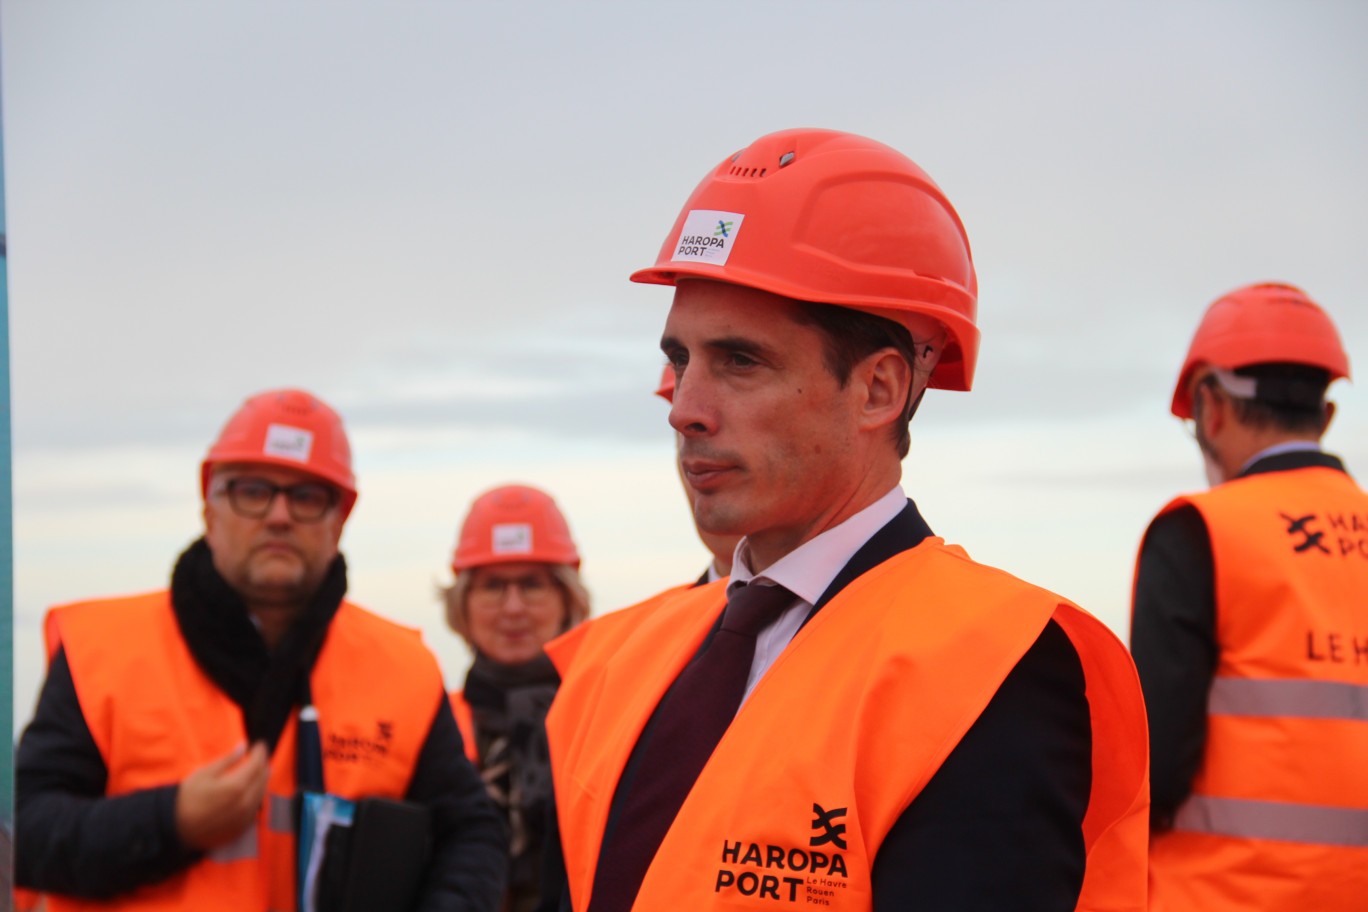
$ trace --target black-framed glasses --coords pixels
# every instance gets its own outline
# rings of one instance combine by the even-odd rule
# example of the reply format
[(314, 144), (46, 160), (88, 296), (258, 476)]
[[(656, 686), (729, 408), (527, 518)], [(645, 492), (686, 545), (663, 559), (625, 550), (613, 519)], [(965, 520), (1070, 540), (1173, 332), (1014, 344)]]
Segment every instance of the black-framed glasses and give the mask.
[(512, 578), (503, 576), (487, 575), (477, 578), (468, 590), (471, 605), (482, 608), (498, 608), (505, 604), (511, 589), (517, 588), (523, 602), (530, 607), (538, 607), (550, 602), (557, 592), (556, 584), (548, 575), (533, 573)]
[(339, 501), (338, 492), (331, 486), (317, 482), (302, 482), (291, 485), (281, 486), (261, 478), (246, 477), (228, 480), (223, 488), (234, 511), (243, 518), (260, 519), (267, 515), (277, 494), (284, 494), (290, 516), (297, 522), (308, 523), (320, 521)]

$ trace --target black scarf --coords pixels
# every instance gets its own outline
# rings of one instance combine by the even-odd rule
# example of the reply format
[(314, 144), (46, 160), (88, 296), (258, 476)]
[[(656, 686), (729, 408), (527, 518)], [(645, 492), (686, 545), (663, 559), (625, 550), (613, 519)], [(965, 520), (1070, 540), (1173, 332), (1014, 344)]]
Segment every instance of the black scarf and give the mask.
[[(465, 681), (463, 695), (474, 715), (479, 757), (488, 759), (491, 742), (502, 740), (515, 769), (520, 769), (522, 775), (540, 779), (539, 767), (548, 766), (543, 720), (559, 684), (559, 676), (549, 658), (543, 653), (529, 662), (514, 665), (499, 663), (478, 652)], [(525, 781), (519, 791), (529, 799), (544, 797), (543, 784)]]
[(264, 740), (272, 751), (294, 707), (309, 700), (309, 675), (347, 587), (345, 560), (338, 554), (309, 605), (288, 630), (273, 652), (251, 620), (242, 598), (214, 568), (210, 550), (203, 538), (194, 542), (177, 560), (171, 579), (171, 602), (183, 638), (200, 668), (242, 710), (249, 742)]
[(466, 678), (463, 695), (472, 708), (481, 776), (489, 793), (509, 824), (511, 865), (508, 908), (514, 912), (532, 907), (536, 902), (547, 816), (550, 810), (552, 792), (549, 754), (544, 720), (560, 679), (550, 659), (544, 654), (526, 663), (514, 665), (497, 663), (479, 652)]

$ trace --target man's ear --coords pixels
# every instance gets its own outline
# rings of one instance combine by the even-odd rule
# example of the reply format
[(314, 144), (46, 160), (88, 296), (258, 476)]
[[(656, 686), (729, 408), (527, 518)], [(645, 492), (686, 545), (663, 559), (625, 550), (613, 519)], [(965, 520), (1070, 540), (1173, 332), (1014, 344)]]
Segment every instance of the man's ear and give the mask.
[(858, 365), (852, 376), (861, 383), (861, 403), (860, 426), (867, 429), (882, 427), (905, 419), (909, 398), (913, 393), (913, 372), (907, 361), (895, 348), (887, 347), (869, 355)]
[(1324, 411), (1324, 417), (1318, 437), (1322, 436), (1327, 432), (1336, 412), (1336, 407), (1335, 403), (1331, 401), (1326, 401)]
[(1206, 438), (1210, 439), (1221, 431), (1229, 419), (1228, 402), (1225, 396), (1218, 394), (1215, 388), (1209, 383), (1200, 383), (1194, 391), (1194, 397), (1200, 396), (1204, 397), (1200, 411), (1202, 426), (1201, 430)]

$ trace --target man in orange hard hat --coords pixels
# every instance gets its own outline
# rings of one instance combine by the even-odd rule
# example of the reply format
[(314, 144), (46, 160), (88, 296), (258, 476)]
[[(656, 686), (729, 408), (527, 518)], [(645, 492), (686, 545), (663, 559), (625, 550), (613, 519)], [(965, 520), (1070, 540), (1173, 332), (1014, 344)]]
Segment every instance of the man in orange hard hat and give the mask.
[[(16, 880), (48, 894), (48, 909), (294, 910), (303, 891), (325, 910), (334, 891), (355, 907), (369, 889), (415, 909), (495, 909), (506, 865), (501, 824), (463, 750), (437, 664), (418, 636), (345, 600), (346, 567), (337, 545), (357, 495), (348, 441), (338, 414), (317, 398), (298, 390), (276, 390), (252, 397), (231, 417), (200, 467), (205, 533), (177, 559), (168, 591), (57, 606), (46, 619), (49, 673), (17, 753)], [(351, 856), (331, 834), (319, 868), (308, 867), (300, 890), (301, 852), (322, 805), (350, 825)], [(375, 840), (402, 849), (384, 858)]]
[(565, 874), (559, 908), (583, 911), (825, 907), (841, 909), (1138, 909), (1143, 905), (1147, 802), (1143, 701), (1125, 648), (1105, 627), (1068, 601), (980, 564), (935, 536), (899, 486), (911, 416), (927, 387), (968, 390), (978, 349), (975, 276), (963, 227), (948, 200), (924, 172), (899, 152), (864, 137), (824, 130), (791, 130), (765, 136), (719, 163), (687, 201), (653, 266), (633, 275), (635, 281), (676, 286), (661, 343), (677, 380), (670, 415), (696, 523), (708, 533), (742, 536), (729, 581), (688, 588), (587, 623), (547, 649), (566, 675), (547, 720)]
[(1134, 591), (1132, 646), (1149, 713), (1152, 759), (1151, 899), (1153, 908), (1167, 910), (1362, 910), (1368, 891), (1368, 546), (1368, 496), (1319, 444), (1334, 412), (1325, 395), (1329, 383), (1349, 375), (1349, 360), (1331, 319), (1300, 288), (1261, 283), (1231, 291), (1210, 306), (1196, 331), (1173, 393), (1172, 413), (1191, 424), (1212, 489), (1174, 499), (1152, 522), (1139, 549)]

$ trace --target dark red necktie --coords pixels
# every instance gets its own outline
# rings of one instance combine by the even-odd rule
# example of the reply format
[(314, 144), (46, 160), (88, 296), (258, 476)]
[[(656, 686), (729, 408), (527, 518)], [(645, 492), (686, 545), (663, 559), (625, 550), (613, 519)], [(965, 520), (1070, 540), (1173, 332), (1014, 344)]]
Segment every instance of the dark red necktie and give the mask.
[(700, 653), (685, 667), (658, 707), (646, 732), (647, 743), (637, 745), (641, 755), (612, 832), (601, 851), (588, 912), (625, 912), (631, 908), (650, 863), (683, 802), (741, 704), (753, 660), (757, 634), (794, 603), (795, 596), (786, 588), (750, 582), (733, 591), (724, 612), (721, 626)]

